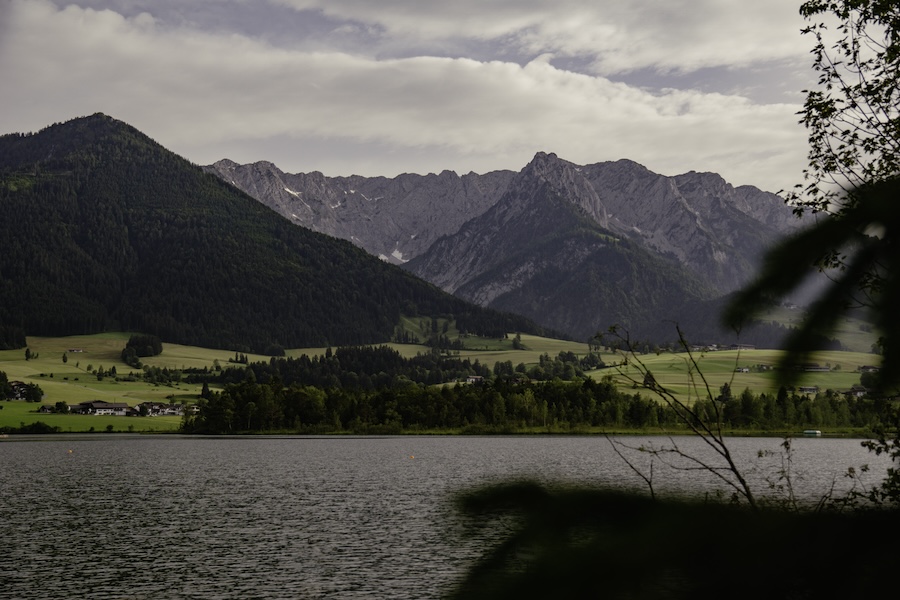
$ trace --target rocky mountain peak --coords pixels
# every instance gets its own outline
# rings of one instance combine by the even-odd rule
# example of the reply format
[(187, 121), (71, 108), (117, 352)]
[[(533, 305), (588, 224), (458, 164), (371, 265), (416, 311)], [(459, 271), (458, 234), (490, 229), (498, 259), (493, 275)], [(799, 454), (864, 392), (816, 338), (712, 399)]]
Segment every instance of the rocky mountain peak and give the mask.
[(509, 188), (520, 198), (530, 197), (538, 189), (546, 184), (557, 194), (580, 208), (588, 215), (602, 226), (607, 226), (608, 222), (607, 210), (598, 193), (585, 176), (582, 167), (560, 158), (554, 153), (538, 152), (531, 161), (518, 175)]
[(214, 167), (218, 169), (233, 169), (239, 166), (239, 164), (227, 158), (223, 158), (212, 165)]
[[(629, 159), (583, 165), (572, 163), (551, 152), (538, 152), (519, 173), (504, 171), (460, 176), (449, 170), (427, 175), (404, 174), (394, 178), (328, 178), (319, 173), (285, 175), (269, 163), (240, 166), (220, 162), (214, 168), (223, 176), (298, 224), (351, 241), (387, 261), (405, 264), (408, 270), (445, 289), (482, 304), (531, 315), (545, 314), (554, 327), (575, 333), (576, 310), (564, 320), (551, 321), (550, 314), (559, 312), (547, 298), (561, 299), (560, 282), (567, 277), (573, 287), (583, 286), (576, 264), (588, 260), (598, 285), (605, 286), (599, 261), (647, 262), (632, 251), (652, 254), (656, 272), (671, 275), (682, 268), (699, 287), (726, 293), (747, 282), (764, 250), (798, 223), (779, 197), (749, 186), (735, 188), (716, 173), (693, 171), (675, 176), (660, 175)], [(525, 287), (537, 281), (526, 300)], [(585, 299), (594, 297), (595, 292), (579, 292)], [(529, 303), (530, 308), (516, 307), (516, 302)]]

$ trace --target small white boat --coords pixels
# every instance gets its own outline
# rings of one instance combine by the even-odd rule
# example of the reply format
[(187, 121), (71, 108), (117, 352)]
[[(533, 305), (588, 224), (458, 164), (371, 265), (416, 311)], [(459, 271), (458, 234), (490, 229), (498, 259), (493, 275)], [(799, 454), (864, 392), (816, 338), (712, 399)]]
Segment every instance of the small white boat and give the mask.
[(803, 431), (803, 435), (807, 437), (821, 437), (822, 435), (822, 431), (820, 430), (809, 429)]

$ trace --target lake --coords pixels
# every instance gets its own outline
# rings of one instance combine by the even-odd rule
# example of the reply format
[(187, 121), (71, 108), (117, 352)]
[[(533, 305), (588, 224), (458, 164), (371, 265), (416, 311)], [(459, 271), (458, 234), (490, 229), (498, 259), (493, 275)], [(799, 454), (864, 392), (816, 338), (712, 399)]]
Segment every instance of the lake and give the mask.
[[(99, 435), (87, 436), (11, 437), (0, 441), (0, 596), (7, 598), (179, 599), (254, 598), (440, 598), (484, 547), (485, 539), (461, 538), (451, 499), (454, 492), (493, 481), (525, 477), (639, 489), (647, 488), (603, 437), (208, 437)], [(847, 487), (846, 468), (870, 463), (880, 475), (888, 462), (865, 451), (858, 440), (796, 438), (791, 463), (797, 495), (812, 501), (832, 486)], [(779, 451), (780, 438), (732, 438), (728, 443), (761, 491), (785, 464)], [(709, 491), (722, 486), (700, 473), (663, 467), (655, 458), (654, 487), (671, 493)], [(626, 446), (677, 444), (692, 455), (703, 455), (702, 442), (695, 438), (613, 438)], [(647, 469), (650, 456), (623, 448), (636, 468)], [(776, 453), (757, 458), (760, 450)]]

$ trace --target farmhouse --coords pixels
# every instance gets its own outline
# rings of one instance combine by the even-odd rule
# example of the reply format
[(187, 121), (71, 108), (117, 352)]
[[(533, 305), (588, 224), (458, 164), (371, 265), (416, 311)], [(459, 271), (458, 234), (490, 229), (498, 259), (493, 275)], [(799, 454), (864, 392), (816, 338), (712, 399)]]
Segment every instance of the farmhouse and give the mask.
[(77, 414), (92, 415), (104, 415), (125, 416), (131, 408), (127, 403), (112, 403), (100, 400), (95, 400), (78, 404), (70, 407), (70, 412)]
[(853, 385), (850, 390), (842, 392), (844, 396), (851, 397), (855, 397), (859, 398), (865, 396), (867, 392), (866, 388), (860, 385)]
[(23, 400), (27, 398), (28, 384), (21, 381), (12, 381), (8, 383), (12, 389), (12, 399), (19, 400)]
[(182, 416), (185, 408), (179, 404), (172, 404), (153, 402), (144, 402), (136, 406), (128, 415), (133, 416), (143, 415), (150, 416)]

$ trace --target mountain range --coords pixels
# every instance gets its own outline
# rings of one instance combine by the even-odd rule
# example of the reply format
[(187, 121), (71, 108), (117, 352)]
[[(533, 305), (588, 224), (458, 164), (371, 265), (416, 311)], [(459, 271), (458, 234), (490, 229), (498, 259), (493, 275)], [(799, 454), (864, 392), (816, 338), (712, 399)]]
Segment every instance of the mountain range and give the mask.
[[(240, 165), (226, 159), (206, 168), (296, 224), (350, 241), (383, 260), (395, 263), (459, 297), (489, 307), (520, 314), (577, 339), (586, 339), (614, 324), (626, 327), (634, 336), (671, 340), (675, 322), (688, 326), (691, 339), (718, 340), (737, 338), (717, 325), (717, 315), (724, 298), (752, 277), (765, 250), (778, 239), (797, 230), (800, 224), (780, 197), (751, 186), (733, 187), (717, 174), (693, 172), (665, 177), (629, 160), (578, 165), (541, 151), (522, 170), (460, 175), (449, 171), (426, 175), (404, 174), (394, 178), (326, 177), (319, 172), (286, 174), (269, 162)], [(742, 342), (771, 345), (780, 333), (762, 328), (754, 334), (745, 332)]]
[(547, 332), (525, 318), (484, 309), (451, 295), (345, 241), (293, 225), (240, 190), (170, 152), (133, 127), (100, 113), (47, 127), (38, 133), (0, 135), (0, 340), (22, 339), (23, 335), (66, 335), (122, 330), (153, 334), (171, 342), (262, 353), (266, 348), (366, 344), (391, 341), (402, 317), (453, 318), (460, 330), (494, 336), (513, 331)]

